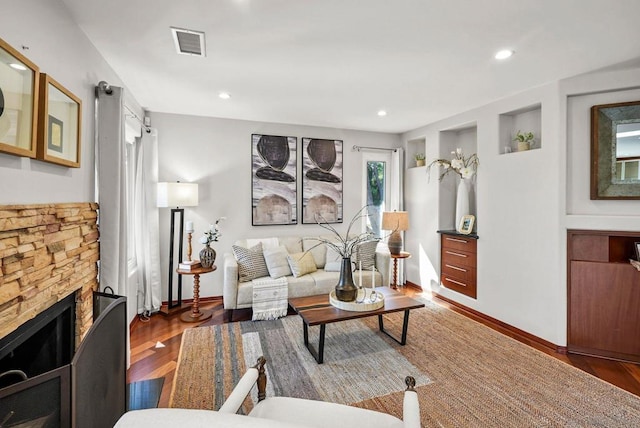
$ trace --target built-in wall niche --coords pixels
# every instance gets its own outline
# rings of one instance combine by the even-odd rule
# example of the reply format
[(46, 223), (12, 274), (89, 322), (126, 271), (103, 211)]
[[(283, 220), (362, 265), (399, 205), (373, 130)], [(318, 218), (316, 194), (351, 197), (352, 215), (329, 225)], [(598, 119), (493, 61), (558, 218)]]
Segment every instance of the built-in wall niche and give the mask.
[(425, 166), (426, 160), (422, 162), (416, 162), (419, 160), (415, 157), (418, 155), (426, 155), (426, 139), (423, 137), (407, 141), (407, 164), (406, 162), (408, 168), (420, 166)]
[[(500, 154), (507, 154), (517, 152), (522, 152), (530, 150), (539, 149), (542, 147), (541, 131), (541, 104), (537, 104), (504, 113), (499, 115), (499, 143), (498, 150)], [(532, 133), (534, 137), (530, 145), (520, 144), (515, 139), (518, 132), (523, 134)]]
[[(461, 149), (464, 157), (467, 158), (477, 152), (477, 126), (474, 121), (473, 123), (468, 123), (440, 131), (439, 135), (440, 147), (439, 158), (450, 160), (455, 156), (451, 153), (457, 149)], [(461, 178), (456, 174), (450, 171), (440, 184), (439, 202), (441, 207), (439, 215), (439, 228), (445, 230), (455, 230), (457, 226), (455, 217), (457, 188)], [(468, 180), (469, 214), (476, 215), (476, 180), (475, 176), (472, 180)], [(433, 166), (430, 172), (431, 180), (437, 180), (440, 175), (443, 171), (441, 167)]]

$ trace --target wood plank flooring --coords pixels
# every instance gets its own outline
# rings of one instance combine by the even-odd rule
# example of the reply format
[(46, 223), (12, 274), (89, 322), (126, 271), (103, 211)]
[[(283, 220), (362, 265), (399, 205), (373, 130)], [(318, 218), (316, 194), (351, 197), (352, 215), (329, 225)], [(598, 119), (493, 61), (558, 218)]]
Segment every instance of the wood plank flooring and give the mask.
[[(181, 322), (178, 314), (167, 316), (155, 314), (146, 322), (136, 321), (131, 328), (131, 365), (128, 371), (128, 382), (165, 377), (165, 381), (159, 401), (159, 407), (167, 407), (172, 386), (183, 330), (200, 325), (198, 324)], [(640, 396), (640, 365), (572, 354), (564, 355), (556, 352), (524, 337), (520, 337), (507, 329), (501, 327), (484, 320), (471, 318), (526, 344), (542, 351), (564, 362), (609, 382), (634, 394)], [(223, 308), (221, 298), (207, 302), (201, 302), (201, 308), (213, 310), (213, 318), (199, 324), (221, 324), (229, 321)], [(233, 314), (234, 321), (250, 320), (251, 310), (237, 310)], [(420, 295), (430, 299), (430, 294), (412, 288), (404, 288), (404, 292), (409, 296)], [(452, 310), (469, 315), (446, 302), (434, 298), (433, 301)], [(165, 347), (155, 347), (159, 342)]]

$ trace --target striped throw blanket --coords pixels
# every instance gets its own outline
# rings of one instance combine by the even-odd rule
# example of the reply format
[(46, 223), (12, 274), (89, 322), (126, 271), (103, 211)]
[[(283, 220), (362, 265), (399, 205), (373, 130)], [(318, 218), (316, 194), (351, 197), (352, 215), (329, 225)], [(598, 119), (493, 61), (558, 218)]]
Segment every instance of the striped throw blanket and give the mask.
[(271, 320), (286, 316), (288, 307), (288, 282), (285, 276), (277, 279), (265, 278), (253, 280), (253, 303), (252, 307), (253, 311), (253, 315), (252, 320)]

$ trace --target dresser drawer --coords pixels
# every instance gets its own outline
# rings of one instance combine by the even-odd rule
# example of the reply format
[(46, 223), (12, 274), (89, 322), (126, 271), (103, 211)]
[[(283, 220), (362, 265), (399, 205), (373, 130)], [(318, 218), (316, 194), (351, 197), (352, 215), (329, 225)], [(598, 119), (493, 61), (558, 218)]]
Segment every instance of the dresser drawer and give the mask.
[(445, 276), (467, 284), (471, 283), (476, 281), (476, 269), (472, 267), (451, 264), (442, 262), (441, 271), (442, 276)]
[(476, 262), (477, 258), (475, 253), (468, 252), (455, 249), (451, 249), (442, 247), (441, 262), (443, 269), (446, 264), (457, 266), (464, 266), (472, 268), (476, 268)]
[(474, 253), (476, 253), (476, 239), (468, 238), (461, 236), (457, 235), (453, 235), (441, 234), (441, 243), (443, 250), (444, 248), (464, 251)]
[(441, 276), (441, 282), (443, 286), (449, 289), (460, 293), (472, 298), (477, 298), (476, 283), (475, 278), (471, 281), (466, 281), (460, 278), (449, 276), (443, 273)]

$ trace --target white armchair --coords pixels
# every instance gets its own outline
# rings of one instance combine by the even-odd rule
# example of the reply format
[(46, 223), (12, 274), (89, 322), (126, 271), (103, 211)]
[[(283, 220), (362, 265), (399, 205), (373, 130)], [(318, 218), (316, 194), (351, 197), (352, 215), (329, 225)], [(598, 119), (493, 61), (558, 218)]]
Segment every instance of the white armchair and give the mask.
[[(287, 428), (291, 427), (324, 428), (330, 426), (380, 428), (420, 428), (420, 412), (414, 377), (407, 376), (405, 380), (407, 387), (404, 394), (403, 409), (403, 420), (385, 413), (334, 403), (287, 397), (266, 397), (265, 393), (267, 380), (264, 365), (266, 361), (264, 357), (260, 357), (257, 364), (246, 372), (222, 406), (218, 411), (179, 409), (150, 409), (127, 412), (116, 424), (114, 428), (130, 428), (150, 425), (158, 428), (179, 426), (188, 423), (190, 427), (240, 427), (272, 427)], [(247, 416), (236, 414), (244, 400), (256, 384), (258, 389), (258, 402)]]

